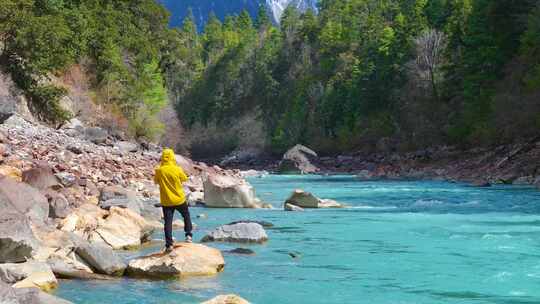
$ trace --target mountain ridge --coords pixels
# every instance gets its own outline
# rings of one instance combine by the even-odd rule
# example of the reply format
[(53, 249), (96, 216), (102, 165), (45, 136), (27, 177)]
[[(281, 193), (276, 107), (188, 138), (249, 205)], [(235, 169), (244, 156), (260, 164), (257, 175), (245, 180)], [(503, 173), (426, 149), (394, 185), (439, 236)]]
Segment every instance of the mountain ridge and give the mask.
[(189, 10), (191, 9), (197, 25), (199, 29), (203, 28), (208, 18), (212, 12), (222, 21), (226, 15), (238, 14), (243, 10), (247, 10), (254, 19), (260, 7), (262, 4), (266, 7), (271, 18), (274, 23), (278, 25), (283, 12), (288, 6), (292, 6), (301, 11), (305, 11), (310, 8), (317, 12), (317, 0), (232, 0), (227, 2), (210, 0), (187, 0), (183, 1), (167, 0), (159, 0), (171, 13), (171, 26), (177, 26), (181, 25), (184, 18), (189, 14)]

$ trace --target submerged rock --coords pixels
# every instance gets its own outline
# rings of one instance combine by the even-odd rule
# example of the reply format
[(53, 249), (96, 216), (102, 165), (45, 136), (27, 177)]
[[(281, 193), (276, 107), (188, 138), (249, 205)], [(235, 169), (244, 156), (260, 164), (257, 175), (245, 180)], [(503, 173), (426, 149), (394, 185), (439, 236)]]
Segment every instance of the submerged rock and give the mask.
[(220, 295), (210, 300), (200, 303), (203, 304), (250, 304), (248, 301), (238, 296), (233, 294), (228, 294), (230, 295)]
[(315, 173), (320, 170), (310, 162), (318, 157), (317, 153), (310, 149), (302, 145), (298, 144), (287, 151), (283, 156), (278, 168), (278, 172), (284, 174), (306, 174)]
[(333, 200), (325, 199), (321, 199), (317, 197), (311, 193), (298, 189), (297, 188), (285, 202), (284, 205), (285, 209), (288, 205), (292, 205), (303, 208), (342, 208), (343, 205)]
[(247, 248), (235, 248), (235, 249), (227, 251), (227, 253), (235, 254), (240, 255), (253, 255), (257, 254), (252, 250)]
[(188, 243), (176, 244), (171, 253), (156, 253), (131, 260), (126, 271), (127, 276), (165, 279), (178, 278), (188, 276), (200, 276), (213, 275), (223, 271), (225, 264), (222, 254), (219, 250), (199, 244)]
[(260, 225), (264, 227), (265, 228), (269, 228), (274, 227), (273, 223), (267, 221), (249, 220), (238, 220), (240, 221), (235, 221), (228, 224), (228, 225), (232, 225), (240, 223), (255, 223)]
[(222, 175), (209, 175), (207, 179), (204, 182), (204, 202), (207, 207), (222, 208), (260, 208), (261, 204), (260, 200), (256, 198), (254, 188), (245, 180), (234, 177)]
[(228, 242), (251, 243), (262, 243), (268, 240), (268, 237), (262, 225), (255, 223), (239, 223), (237, 224), (229, 225), (225, 225), (221, 226), (210, 232), (205, 236), (201, 240), (201, 242), (210, 242), (217, 241)]

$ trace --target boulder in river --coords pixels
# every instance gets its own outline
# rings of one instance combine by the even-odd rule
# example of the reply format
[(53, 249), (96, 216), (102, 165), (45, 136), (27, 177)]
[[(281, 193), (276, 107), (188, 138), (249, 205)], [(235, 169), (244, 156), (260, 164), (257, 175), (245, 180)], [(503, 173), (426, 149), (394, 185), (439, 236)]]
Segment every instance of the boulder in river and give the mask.
[(254, 188), (245, 180), (230, 176), (222, 175), (212, 175), (214, 174), (208, 176), (204, 183), (204, 202), (206, 207), (221, 208), (261, 208), (261, 201), (256, 197)]
[(11, 285), (16, 288), (36, 287), (44, 291), (49, 291), (57, 287), (58, 283), (50, 267), (46, 263), (34, 261), (30, 261), (23, 263), (10, 263), (0, 264), (0, 280)]
[(285, 203), (284, 206), (284, 210), (287, 211), (294, 211), (299, 212), (304, 211), (304, 209), (300, 207), (289, 203)]
[(320, 170), (314, 165), (311, 163), (318, 157), (317, 153), (307, 147), (298, 144), (291, 148), (284, 154), (282, 159), (279, 164), (278, 172), (284, 174), (306, 174), (315, 173)]
[(288, 204), (296, 206), (303, 208), (342, 208), (343, 205), (333, 200), (325, 199), (321, 199), (317, 197), (311, 193), (298, 189), (297, 188), (285, 202), (284, 206)]
[(102, 244), (96, 243), (98, 244), (83, 243), (76, 248), (76, 253), (98, 272), (98, 273), (115, 276), (121, 276), (124, 272), (126, 265), (122, 260), (109, 246), (105, 246)]
[(137, 258), (129, 262), (126, 272), (127, 276), (137, 277), (163, 279), (179, 278), (189, 276), (201, 276), (214, 275), (224, 270), (225, 262), (221, 253), (218, 249), (199, 244), (187, 243), (175, 244), (172, 253), (161, 252)]
[(268, 237), (262, 225), (255, 223), (239, 223), (231, 225), (224, 225), (217, 228), (210, 232), (205, 236), (201, 240), (201, 242), (211, 242), (215, 241), (226, 242), (251, 243), (262, 243), (267, 241)]
[(227, 294), (229, 295), (220, 295), (210, 300), (206, 301), (200, 304), (250, 304), (248, 301), (236, 295), (232, 294)]

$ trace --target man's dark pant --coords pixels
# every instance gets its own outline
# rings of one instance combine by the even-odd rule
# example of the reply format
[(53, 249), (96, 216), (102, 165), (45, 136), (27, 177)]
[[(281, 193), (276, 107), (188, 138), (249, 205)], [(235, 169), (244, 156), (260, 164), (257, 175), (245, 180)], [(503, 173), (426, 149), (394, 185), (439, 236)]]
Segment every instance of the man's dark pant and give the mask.
[(172, 224), (175, 210), (178, 210), (181, 214), (184, 220), (184, 230), (186, 236), (192, 236), (192, 224), (188, 207), (188, 202), (177, 206), (172, 206), (170, 207), (166, 206), (162, 206), (163, 212), (164, 221), (165, 221), (164, 229), (166, 241), (166, 246), (169, 247), (173, 245), (172, 230)]

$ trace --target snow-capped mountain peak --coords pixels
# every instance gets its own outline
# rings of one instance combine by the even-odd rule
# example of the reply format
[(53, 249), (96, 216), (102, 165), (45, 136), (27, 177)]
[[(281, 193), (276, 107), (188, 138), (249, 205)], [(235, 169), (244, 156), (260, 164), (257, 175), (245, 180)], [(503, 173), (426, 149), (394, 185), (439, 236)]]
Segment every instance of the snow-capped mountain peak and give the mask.
[(275, 23), (278, 24), (285, 9), (289, 6), (293, 6), (300, 11), (303, 12), (310, 9), (317, 11), (317, 0), (266, 0), (266, 4), (273, 18)]

